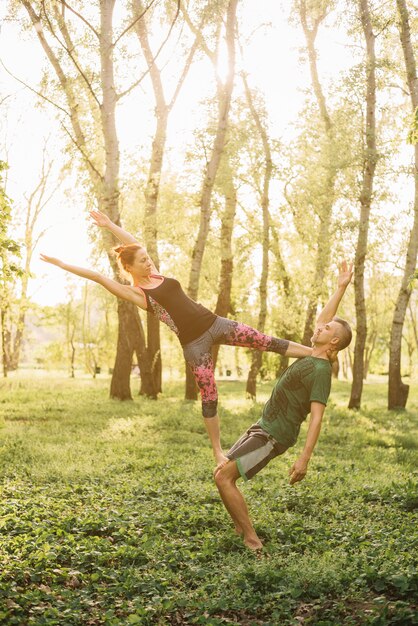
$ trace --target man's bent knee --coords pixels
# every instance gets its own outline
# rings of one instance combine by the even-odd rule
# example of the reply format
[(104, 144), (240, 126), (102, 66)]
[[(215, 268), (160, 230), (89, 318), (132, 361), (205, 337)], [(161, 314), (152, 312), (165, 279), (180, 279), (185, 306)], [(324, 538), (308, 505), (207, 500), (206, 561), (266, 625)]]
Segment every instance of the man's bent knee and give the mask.
[(230, 460), (220, 468), (214, 475), (215, 482), (218, 487), (223, 486), (230, 483), (234, 483), (240, 476), (236, 461)]

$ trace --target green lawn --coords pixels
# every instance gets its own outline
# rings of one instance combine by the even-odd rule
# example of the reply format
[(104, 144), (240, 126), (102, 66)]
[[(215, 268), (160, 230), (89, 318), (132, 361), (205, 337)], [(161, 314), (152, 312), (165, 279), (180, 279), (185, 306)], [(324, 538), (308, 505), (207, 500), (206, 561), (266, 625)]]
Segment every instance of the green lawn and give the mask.
[[(407, 412), (387, 413), (385, 384), (366, 384), (362, 411), (354, 413), (346, 408), (349, 392), (348, 383), (335, 382), (318, 447), (306, 480), (291, 488), (287, 483), (287, 472), (304, 441), (305, 426), (297, 447), (274, 461), (252, 481), (243, 486), (258, 533), (265, 541), (269, 558), (259, 560), (241, 545), (221, 504), (211, 477), (213, 463), (198, 404), (181, 401), (182, 385), (170, 384), (157, 402), (138, 398), (127, 404), (108, 400), (108, 380), (14, 377), (0, 382), (0, 469), (2, 488), (0, 511), (0, 623), (10, 625), (177, 624), (307, 626), (418, 624), (418, 386), (412, 388)], [(272, 383), (261, 386), (259, 405), (245, 399), (243, 383), (225, 382), (220, 384), (224, 446), (231, 444), (251, 422), (257, 420)]]

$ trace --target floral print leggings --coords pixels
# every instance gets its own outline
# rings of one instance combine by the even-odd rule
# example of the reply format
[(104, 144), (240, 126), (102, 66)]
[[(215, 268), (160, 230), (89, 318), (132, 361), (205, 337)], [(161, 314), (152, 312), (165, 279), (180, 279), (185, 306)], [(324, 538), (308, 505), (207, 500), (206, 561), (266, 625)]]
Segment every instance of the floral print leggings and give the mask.
[(277, 338), (266, 335), (247, 325), (218, 316), (210, 328), (195, 340), (183, 346), (184, 356), (193, 373), (201, 394), (203, 416), (207, 418), (216, 416), (217, 412), (218, 396), (214, 373), (214, 366), (211, 351), (213, 345), (220, 344), (244, 347), (264, 351), (270, 351), (284, 355), (290, 343), (286, 340)]

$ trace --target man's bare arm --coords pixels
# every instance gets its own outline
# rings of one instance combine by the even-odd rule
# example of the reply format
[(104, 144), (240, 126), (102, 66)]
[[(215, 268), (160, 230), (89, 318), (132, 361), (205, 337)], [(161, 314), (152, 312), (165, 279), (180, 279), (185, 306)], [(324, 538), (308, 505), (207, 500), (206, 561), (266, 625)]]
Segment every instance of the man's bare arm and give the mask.
[(331, 321), (336, 314), (340, 303), (348, 285), (350, 284), (353, 273), (353, 264), (348, 265), (346, 261), (342, 261), (338, 278), (337, 288), (319, 315), (317, 320), (317, 324), (325, 324)]
[(323, 416), (325, 409), (325, 405), (319, 402), (311, 402), (311, 416), (306, 440), (304, 448), (300, 456), (290, 469), (289, 471), (290, 479), (290, 484), (300, 481), (304, 478), (307, 472), (308, 464), (312, 455), (313, 451), (318, 440), (321, 429)]

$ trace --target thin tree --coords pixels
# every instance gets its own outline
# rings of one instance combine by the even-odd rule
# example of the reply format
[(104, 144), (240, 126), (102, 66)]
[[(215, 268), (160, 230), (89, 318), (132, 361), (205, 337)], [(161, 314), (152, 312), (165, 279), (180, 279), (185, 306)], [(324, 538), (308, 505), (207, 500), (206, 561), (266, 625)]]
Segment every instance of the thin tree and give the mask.
[[(97, 28), (82, 14), (74, 10), (63, 0), (49, 4), (45, 1), (18, 0), (26, 10), (39, 41), (56, 75), (60, 92), (64, 97), (64, 103), (56, 106), (70, 123), (70, 128), (62, 121), (63, 128), (76, 148), (88, 173), (90, 189), (96, 198), (97, 206), (115, 223), (120, 225), (119, 204), (120, 199), (119, 180), (120, 153), (116, 125), (116, 107), (118, 102), (130, 89), (122, 93), (116, 92), (114, 66), (115, 47), (124, 34), (134, 27), (133, 22), (116, 38), (113, 32), (113, 12), (116, 0), (99, 0), (99, 24)], [(122, 399), (131, 399), (130, 383), (131, 363), (134, 350), (142, 361), (143, 383), (151, 383), (145, 392), (153, 398), (156, 394), (149, 372), (150, 364), (145, 361), (144, 335), (138, 311), (132, 304), (118, 300), (118, 330), (117, 349), (110, 390), (111, 397)], [(89, 59), (83, 65), (80, 60), (79, 47), (73, 37), (77, 30), (68, 18), (69, 13), (77, 17), (85, 39), (95, 42), (100, 71), (99, 78)], [(116, 279), (119, 275), (115, 259), (111, 251), (117, 240), (107, 231), (103, 230), (104, 245)], [(97, 149), (98, 141), (102, 149)]]
[(360, 408), (365, 370), (365, 350), (367, 334), (367, 317), (364, 286), (364, 273), (368, 244), (368, 236), (374, 177), (377, 159), (376, 142), (376, 70), (375, 37), (373, 30), (368, 0), (359, 0), (359, 7), (361, 22), (366, 44), (367, 55), (366, 62), (366, 105), (364, 161), (362, 187), (360, 195), (360, 214), (359, 227), (354, 266), (354, 285), (356, 316), (356, 338), (354, 351), (353, 372), (353, 380), (348, 408)]
[[(411, 277), (416, 268), (418, 249), (418, 137), (414, 135), (411, 139), (414, 144), (414, 162), (413, 167), (415, 188), (414, 201), (414, 219), (409, 238), (403, 275), (401, 284), (398, 294), (392, 321), (390, 343), (388, 398), (388, 409), (405, 408), (410, 387), (402, 381), (401, 368), (402, 334), (408, 304), (411, 294)], [(411, 38), (411, 32), (409, 14), (405, 0), (397, 0), (400, 36), (404, 57), (407, 80), (412, 108), (416, 117), (418, 109), (418, 81), (415, 56)]]
[(316, 255), (314, 279), (311, 286), (305, 321), (302, 343), (306, 345), (310, 345), (317, 308), (318, 300), (322, 293), (325, 276), (330, 263), (330, 231), (335, 192), (336, 169), (333, 156), (334, 152), (334, 133), (333, 124), (319, 78), (317, 63), (317, 55), (315, 43), (319, 27), (328, 14), (332, 4), (327, 0), (312, 8), (308, 8), (306, 0), (297, 0), (297, 6), (300, 20), (306, 41), (312, 85), (315, 97), (325, 132), (325, 162), (326, 171), (323, 192), (320, 199), (317, 211), (319, 222), (319, 226), (316, 247)]
[[(211, 201), (213, 189), (220, 162), (227, 138), (228, 122), (235, 72), (235, 45), (236, 15), (238, 0), (229, 0), (226, 10), (225, 38), (228, 54), (228, 68), (226, 80), (223, 82), (216, 71), (218, 62), (219, 46), (217, 41), (215, 53), (210, 49), (203, 36), (193, 24), (183, 6), (183, 12), (186, 21), (191, 29), (199, 38), (199, 44), (214, 66), (217, 80), (217, 100), (218, 108), (217, 125), (210, 156), (204, 172), (200, 196), (200, 218), (197, 236), (193, 247), (191, 264), (187, 292), (192, 299), (197, 300), (198, 296), (202, 262), (209, 230), (212, 208)], [(186, 399), (196, 399), (198, 394), (194, 378), (186, 366), (186, 386), (185, 395)]]
[[(269, 193), (273, 169), (273, 165), (270, 145), (266, 128), (252, 94), (245, 76), (243, 76), (243, 81), (247, 103), (262, 143), (264, 156), (264, 169), (262, 186), (260, 190), (260, 201), (262, 212), (262, 268), (259, 285), (259, 313), (258, 318), (257, 329), (264, 333), (267, 316), (267, 289), (269, 269), (270, 232)], [(256, 386), (257, 376), (262, 364), (262, 352), (257, 350), (252, 352), (251, 364), (247, 379), (246, 388), (246, 392), (251, 398), (256, 398)]]
[[(133, 3), (133, 15), (135, 28), (146, 63), (151, 81), (155, 104), (155, 129), (152, 144), (151, 154), (145, 192), (144, 239), (147, 249), (157, 268), (159, 269), (159, 263), (157, 227), (157, 211), (166, 140), (169, 115), (173, 108), (189, 71), (195, 54), (198, 48), (198, 35), (192, 44), (172, 95), (169, 101), (165, 91), (161, 73), (156, 59), (156, 55), (151, 49), (149, 38), (149, 22), (142, 1)], [(154, 386), (157, 391), (161, 391), (161, 383), (162, 369), (159, 326), (159, 321), (156, 316), (148, 311), (147, 318), (147, 349), (148, 359), (152, 366), (152, 374)], [(198, 29), (203, 28), (203, 19)], [(142, 18), (138, 19), (142, 13)]]
[[(11, 342), (8, 366), (9, 370), (16, 370), (19, 365), (22, 345), (24, 337), (26, 316), (29, 305), (28, 296), (28, 287), (31, 274), (31, 264), (34, 252), (46, 229), (36, 232), (39, 217), (54, 195), (62, 181), (61, 175), (55, 184), (51, 186), (51, 175), (53, 163), (47, 156), (47, 146), (45, 142), (42, 153), (41, 167), (37, 183), (30, 193), (24, 196), (25, 200), (23, 209), (24, 217), (24, 241), (22, 269), (24, 270), (20, 278), (20, 296), (16, 304), (14, 315), (14, 335)], [(13, 334), (12, 329), (10, 329), (11, 337)]]
[[(224, 195), (224, 209), (221, 219), (220, 250), (220, 270), (218, 288), (218, 295), (214, 313), (219, 316), (226, 317), (232, 312), (231, 298), (233, 271), (233, 251), (232, 244), (233, 230), (237, 206), (237, 191), (230, 162), (227, 158), (223, 174), (224, 179), (223, 183)], [(215, 369), (219, 350), (219, 344), (212, 347), (212, 357)]]

